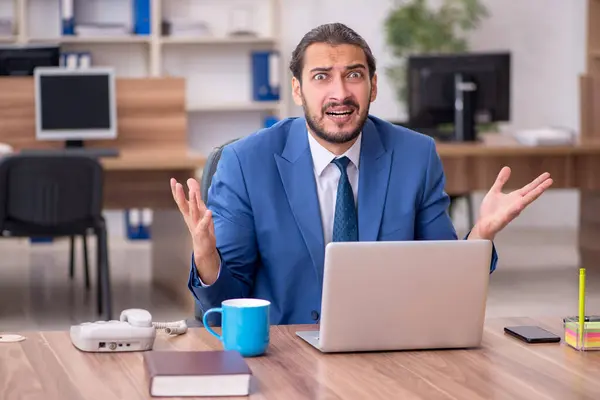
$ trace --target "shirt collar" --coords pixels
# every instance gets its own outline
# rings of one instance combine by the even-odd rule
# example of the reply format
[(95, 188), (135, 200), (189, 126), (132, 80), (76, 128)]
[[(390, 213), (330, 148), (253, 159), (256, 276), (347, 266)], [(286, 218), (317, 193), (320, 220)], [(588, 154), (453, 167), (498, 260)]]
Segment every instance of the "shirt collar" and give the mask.
[[(310, 132), (307, 132), (309, 141), (309, 144), (313, 160), (313, 165), (318, 176), (320, 176), (324, 170), (331, 162), (333, 160), (338, 157), (322, 146), (313, 136)], [(352, 164), (358, 169), (359, 165), (362, 136), (362, 131), (353, 145), (343, 154), (339, 157), (347, 156)]]

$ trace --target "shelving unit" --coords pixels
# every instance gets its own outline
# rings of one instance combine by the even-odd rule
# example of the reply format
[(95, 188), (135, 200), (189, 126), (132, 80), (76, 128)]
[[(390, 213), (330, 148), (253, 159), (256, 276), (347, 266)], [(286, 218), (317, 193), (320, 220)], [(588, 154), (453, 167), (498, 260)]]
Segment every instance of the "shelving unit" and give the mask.
[(596, 76), (600, 75), (600, 26), (597, 21), (600, 21), (600, 0), (587, 0), (587, 30), (586, 34), (587, 40), (586, 53), (587, 57), (587, 73)]
[(252, 102), (241, 103), (205, 104), (188, 104), (188, 112), (215, 112), (238, 111), (277, 111), (280, 107), (280, 102), (267, 102), (269, 101), (259, 102), (256, 101)]
[[(61, 35), (59, 0), (0, 0), (0, 3), (12, 2), (16, 28), (13, 36), (0, 37), (0, 43), (31, 44), (59, 43), (65, 51), (89, 51), (92, 56), (92, 66), (114, 66), (118, 76), (156, 77), (165, 76), (182, 76), (187, 79), (189, 143), (197, 151), (208, 153), (213, 147), (236, 137), (244, 136), (263, 127), (263, 120), (268, 117), (282, 118), (290, 114), (286, 106), (287, 91), (285, 66), (280, 61), (280, 101), (253, 101), (251, 94), (252, 82), (250, 56), (252, 50), (276, 50), (281, 56), (280, 0), (151, 0), (151, 35), (103, 36), (94, 37)], [(192, 19), (202, 19), (214, 28), (214, 35), (189, 37), (185, 36), (162, 36), (162, 20), (180, 16)], [(227, 14), (240, 5), (255, 9), (254, 27), (259, 34), (255, 36), (226, 36)], [(131, 10), (130, 0), (102, 0), (102, 7), (96, 7), (91, 0), (75, 0), (76, 7), (94, 7), (94, 11), (101, 10), (105, 19), (113, 15), (122, 15)]]
[(53, 37), (32, 37), (27, 40), (28, 43), (50, 43), (71, 44), (92, 44), (96, 43), (111, 44), (143, 43), (151, 43), (152, 41), (151, 36), (133, 35), (127, 36), (109, 36), (87, 37), (69, 36)]

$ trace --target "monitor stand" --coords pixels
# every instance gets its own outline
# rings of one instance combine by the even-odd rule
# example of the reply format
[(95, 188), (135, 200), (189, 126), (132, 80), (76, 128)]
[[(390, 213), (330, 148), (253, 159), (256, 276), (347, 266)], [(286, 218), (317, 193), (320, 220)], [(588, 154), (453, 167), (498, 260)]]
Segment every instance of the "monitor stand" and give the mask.
[(84, 147), (84, 140), (65, 140), (65, 152), (72, 154), (80, 154), (85, 155), (96, 158), (105, 157), (118, 157), (119, 153), (118, 149), (112, 148), (108, 148)]
[(63, 149), (41, 149), (37, 148), (33, 149), (23, 149), (21, 152), (25, 154), (73, 154), (82, 155), (94, 158), (117, 157), (120, 155), (118, 148), (108, 148), (86, 147), (85, 148), (83, 140), (66, 140), (65, 145)]
[(461, 142), (471, 142), (477, 140), (475, 118), (475, 111), (477, 87), (475, 83), (470, 79), (468, 75), (457, 73), (455, 76), (455, 135), (454, 140)]
[(84, 148), (84, 144), (83, 140), (66, 140), (65, 143), (65, 149), (82, 149)]

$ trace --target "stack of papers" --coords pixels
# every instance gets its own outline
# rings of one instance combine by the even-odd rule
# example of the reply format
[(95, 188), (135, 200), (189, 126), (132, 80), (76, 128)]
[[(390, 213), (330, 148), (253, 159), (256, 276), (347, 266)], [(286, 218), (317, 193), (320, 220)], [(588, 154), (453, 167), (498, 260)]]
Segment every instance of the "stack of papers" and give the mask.
[(533, 146), (569, 145), (574, 143), (575, 139), (574, 133), (565, 129), (553, 128), (542, 128), (540, 129), (516, 131), (513, 135), (517, 141), (524, 145)]
[(199, 21), (184, 19), (171, 19), (168, 23), (168, 32), (165, 34), (175, 37), (205, 37), (210, 35), (211, 33), (207, 23), (203, 21)]
[(131, 34), (131, 28), (124, 24), (79, 24), (75, 26), (75, 32), (77, 36), (92, 37), (103, 36), (125, 36)]

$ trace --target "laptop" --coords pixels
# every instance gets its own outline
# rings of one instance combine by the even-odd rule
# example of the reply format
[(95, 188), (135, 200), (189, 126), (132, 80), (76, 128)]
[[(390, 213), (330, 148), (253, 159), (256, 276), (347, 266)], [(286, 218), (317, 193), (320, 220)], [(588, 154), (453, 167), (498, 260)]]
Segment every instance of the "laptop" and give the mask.
[(327, 245), (325, 255), (323, 291), (320, 326), (317, 330), (295, 332), (299, 337), (322, 352), (349, 352), (465, 348), (478, 347), (482, 342), (492, 249), (491, 240), (445, 240), (440, 241), (360, 242), (334, 242)]

